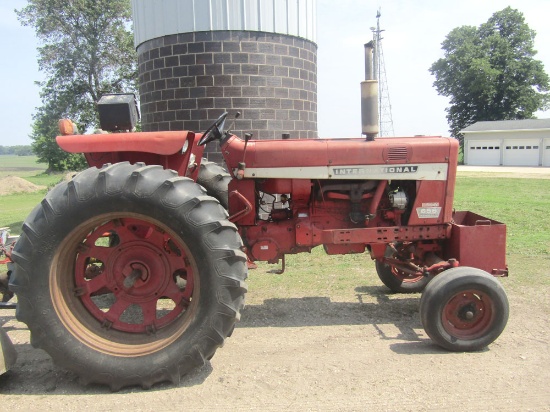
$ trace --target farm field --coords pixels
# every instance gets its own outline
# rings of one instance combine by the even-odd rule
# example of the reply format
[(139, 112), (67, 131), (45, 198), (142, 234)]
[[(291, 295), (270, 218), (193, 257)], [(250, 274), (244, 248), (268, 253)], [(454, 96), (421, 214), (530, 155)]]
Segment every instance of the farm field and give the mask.
[[(550, 325), (550, 213), (550, 179), (500, 177), (498, 173), (459, 174), (455, 196), (455, 210), (470, 210), (507, 224), (508, 237), (507, 256), (511, 277), (501, 279), (510, 299), (511, 317), (503, 335), (486, 350), (475, 353), (449, 353), (433, 345), (422, 329), (418, 315), (420, 294), (404, 295), (390, 293), (380, 282), (368, 255), (327, 256), (319, 247), (310, 253), (287, 257), (287, 272), (282, 275), (269, 274), (272, 265), (263, 264), (249, 273), (247, 305), (233, 335), (205, 366), (184, 378), (179, 387), (161, 383), (148, 392), (133, 387), (112, 395), (105, 387), (77, 385), (72, 374), (56, 368), (44, 352), (32, 349), (25, 325), (16, 321), (12, 310), (0, 312), (0, 320), (17, 346), (19, 359), (15, 369), (0, 377), (0, 390), (5, 408), (16, 409), (28, 401), (43, 410), (70, 408), (76, 404), (94, 410), (107, 410), (120, 403), (141, 410), (180, 410), (183, 400), (190, 410), (445, 410), (449, 411), (470, 410), (549, 410), (550, 400), (547, 383), (550, 379), (550, 348), (548, 344)], [(24, 218), (43, 197), (45, 191), (0, 196), (0, 226), (9, 226), (18, 234)], [(46, 186), (51, 185), (39, 171), (23, 177)]]
[(37, 156), (0, 155), (0, 178), (6, 176), (15, 174), (20, 177), (35, 176), (38, 170), (42, 172), (47, 169), (47, 165), (43, 163), (37, 163)]
[[(39, 203), (47, 192), (47, 188), (51, 187), (61, 181), (63, 174), (49, 174), (45, 173), (47, 165), (43, 163), (37, 163), (37, 156), (30, 156), (0, 155), (0, 193), (8, 193), (0, 196), (0, 227), (10, 226), (12, 234), (20, 234), (22, 224), (24, 219), (30, 212), (35, 205)], [(22, 192), (18, 193), (9, 193), (17, 188), (10, 189), (10, 185), (14, 185), (12, 178), (18, 178), (17, 184), (21, 178), (28, 183), (28, 188), (23, 185), (19, 185)], [(40, 190), (33, 190), (34, 185), (42, 187)]]

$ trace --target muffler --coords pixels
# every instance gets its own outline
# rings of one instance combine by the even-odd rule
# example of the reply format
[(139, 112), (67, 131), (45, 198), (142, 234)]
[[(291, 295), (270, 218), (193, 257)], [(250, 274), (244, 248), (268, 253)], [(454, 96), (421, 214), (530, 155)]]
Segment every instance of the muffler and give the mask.
[(366, 140), (371, 141), (378, 135), (379, 131), (378, 104), (378, 81), (374, 79), (373, 58), (373, 53), (374, 45), (372, 41), (365, 45), (365, 81), (361, 82), (361, 106), (362, 128), (362, 134), (366, 135)]

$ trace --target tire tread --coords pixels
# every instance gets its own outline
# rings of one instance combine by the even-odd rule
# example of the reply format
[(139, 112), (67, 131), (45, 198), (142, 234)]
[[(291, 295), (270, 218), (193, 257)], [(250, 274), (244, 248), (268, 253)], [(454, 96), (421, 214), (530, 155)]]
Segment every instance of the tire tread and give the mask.
[[(206, 195), (202, 188), (191, 180), (159, 166), (147, 166), (125, 162), (105, 166), (100, 169), (92, 168), (78, 174), (70, 181), (59, 183), (31, 213), (23, 226), (23, 233), (13, 253), (15, 268), (9, 287), (18, 295), (17, 319), (27, 324), (31, 332), (31, 341), (34, 346), (46, 350), (57, 364), (76, 373), (82, 382), (105, 384), (115, 391), (127, 386), (139, 385), (147, 389), (158, 382), (170, 381), (178, 385), (181, 376), (211, 358), (233, 329), (243, 307), (246, 288), (246, 257), (240, 249), (242, 245), (235, 226), (227, 221), (227, 214), (216, 199)], [(201, 239), (216, 230), (231, 232), (235, 240), (232, 244), (212, 244), (204, 242), (214, 262), (223, 261), (224, 272), (220, 272), (218, 263), (211, 264), (216, 271), (218, 293), (216, 302), (206, 311), (216, 318), (202, 333), (201, 345), (190, 348), (187, 354), (183, 353), (178, 361), (171, 360), (169, 366), (146, 370), (139, 374), (119, 370), (114, 373), (100, 373), (88, 367), (76, 364), (60, 347), (50, 324), (45, 324), (36, 301), (41, 288), (46, 288), (49, 299), (48, 273), (36, 268), (37, 253), (50, 252), (61, 239), (56, 238), (54, 225), (61, 219), (68, 209), (73, 209), (94, 197), (94, 202), (111, 199), (116, 196), (122, 197), (127, 201), (142, 201), (152, 205), (159, 204), (183, 217), (192, 224), (195, 232)], [(27, 279), (31, 273), (33, 280)]]

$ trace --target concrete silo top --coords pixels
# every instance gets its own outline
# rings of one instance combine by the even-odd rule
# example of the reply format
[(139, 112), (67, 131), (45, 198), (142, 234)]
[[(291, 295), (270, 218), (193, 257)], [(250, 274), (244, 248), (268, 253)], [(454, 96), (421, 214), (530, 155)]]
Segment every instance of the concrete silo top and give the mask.
[(225, 31), (229, 30), (267, 32), (295, 36), (316, 42), (316, 0), (139, 0), (132, 0), (132, 4), (134, 24), (134, 41), (136, 47), (149, 40), (168, 35), (193, 32), (208, 31)]

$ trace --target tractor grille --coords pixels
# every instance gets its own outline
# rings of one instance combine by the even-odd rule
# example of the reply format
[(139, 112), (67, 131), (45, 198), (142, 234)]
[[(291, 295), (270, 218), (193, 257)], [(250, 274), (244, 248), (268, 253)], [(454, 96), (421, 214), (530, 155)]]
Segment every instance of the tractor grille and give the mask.
[(400, 147), (389, 147), (389, 148), (386, 152), (386, 160), (390, 162), (398, 162), (405, 161), (408, 159), (409, 155), (409, 148), (404, 146)]

